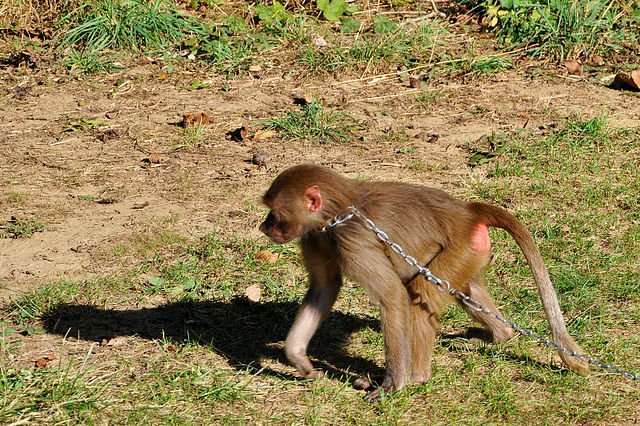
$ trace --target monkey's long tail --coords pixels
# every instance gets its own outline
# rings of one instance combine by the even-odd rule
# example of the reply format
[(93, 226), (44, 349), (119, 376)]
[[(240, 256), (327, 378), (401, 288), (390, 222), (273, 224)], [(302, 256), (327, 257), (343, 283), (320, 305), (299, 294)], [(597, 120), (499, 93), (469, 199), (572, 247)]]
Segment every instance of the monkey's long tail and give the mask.
[[(551, 281), (545, 264), (536, 244), (528, 230), (510, 213), (502, 208), (482, 203), (471, 203), (470, 208), (476, 214), (478, 221), (488, 226), (504, 229), (512, 236), (523, 252), (534, 277), (552, 333), (553, 339), (558, 345), (572, 350), (579, 354), (583, 354), (582, 350), (568, 334), (555, 290)], [(563, 351), (559, 350), (559, 355), (569, 368), (580, 373), (586, 373), (589, 369), (588, 363), (577, 357), (568, 354)]]

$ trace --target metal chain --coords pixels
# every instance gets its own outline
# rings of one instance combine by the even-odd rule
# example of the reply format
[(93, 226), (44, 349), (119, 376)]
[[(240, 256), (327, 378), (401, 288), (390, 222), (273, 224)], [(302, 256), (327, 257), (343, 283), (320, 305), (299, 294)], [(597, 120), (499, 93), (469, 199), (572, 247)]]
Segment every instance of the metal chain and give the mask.
[(513, 321), (504, 318), (499, 314), (486, 308), (479, 302), (473, 298), (451, 287), (449, 282), (435, 276), (429, 269), (418, 264), (417, 260), (413, 257), (406, 254), (401, 246), (393, 242), (385, 232), (376, 227), (375, 223), (359, 211), (356, 207), (352, 205), (348, 208), (353, 212), (341, 217), (338, 215), (319, 231), (323, 232), (355, 217), (357, 217), (364, 221), (366, 227), (372, 230), (381, 241), (390, 246), (393, 251), (403, 257), (406, 262), (417, 269), (420, 274), (424, 276), (427, 280), (435, 284), (440, 292), (447, 292), (470, 308), (483, 313), (503, 323), (514, 330), (530, 338), (543, 344), (552, 349), (561, 351), (570, 356), (576, 357), (584, 361), (615, 374), (621, 375), (628, 379), (638, 381), (640, 378), (637, 374), (629, 371), (625, 371), (613, 365), (602, 362), (588, 355), (578, 353), (572, 349), (561, 346), (554, 341), (543, 337), (529, 329), (519, 326)]

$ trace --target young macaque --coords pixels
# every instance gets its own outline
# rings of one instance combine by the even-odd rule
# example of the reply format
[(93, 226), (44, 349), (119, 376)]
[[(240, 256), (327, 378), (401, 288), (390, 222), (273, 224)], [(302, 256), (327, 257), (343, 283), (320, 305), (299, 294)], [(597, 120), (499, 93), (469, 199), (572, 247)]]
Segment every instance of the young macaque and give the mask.
[[(434, 276), (449, 282), (451, 287), (466, 294), (494, 313), (497, 309), (483, 283), (482, 272), (489, 261), (490, 249), (488, 226), (505, 229), (520, 246), (530, 266), (551, 328), (553, 340), (563, 347), (582, 353), (579, 347), (568, 334), (552, 283), (535, 242), (523, 225), (504, 209), (481, 203), (456, 200), (441, 190), (408, 184), (389, 182), (362, 182), (349, 179), (326, 167), (306, 164), (289, 168), (278, 176), (263, 197), (264, 204), (271, 210), (259, 229), (273, 241), (282, 244), (298, 238), (309, 279), (309, 288), (284, 345), (285, 355), (304, 378), (316, 378), (322, 373), (314, 369), (306, 354), (309, 341), (334, 304), (341, 286), (343, 275), (363, 285), (373, 300), (379, 304), (386, 359), (386, 375), (379, 388), (366, 395), (368, 400), (379, 398), (381, 389), (384, 393), (396, 392), (410, 382), (424, 382), (430, 379), (433, 347), (443, 306), (455, 299), (448, 293), (442, 292), (375, 235), (360, 218), (353, 218), (331, 228), (321, 229), (337, 215), (349, 213), (351, 204), (370, 219), (421, 266), (429, 268)], [(513, 330), (500, 321), (460, 303), (464, 310), (485, 327), (493, 342), (503, 342), (513, 337)], [(570, 369), (582, 373), (588, 371), (588, 363), (559, 350), (560, 357)]]

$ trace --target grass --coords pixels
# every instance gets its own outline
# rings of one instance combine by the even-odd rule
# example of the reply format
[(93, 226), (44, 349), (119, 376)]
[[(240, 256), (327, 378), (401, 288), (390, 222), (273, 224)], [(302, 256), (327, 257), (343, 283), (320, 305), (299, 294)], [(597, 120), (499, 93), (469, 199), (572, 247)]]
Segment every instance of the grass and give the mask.
[(85, 52), (97, 52), (105, 50), (126, 49), (137, 51), (149, 51), (166, 48), (170, 45), (199, 30), (197, 26), (197, 21), (190, 16), (179, 13), (174, 4), (166, 0), (156, 0), (149, 2), (134, 0), (113, 1), (109, 0), (100, 0), (84, 4), (62, 19), (61, 23), (71, 27), (65, 31), (62, 42), (62, 46), (73, 46)]
[(266, 121), (263, 123), (267, 129), (274, 129), (281, 133), (284, 138), (289, 139), (304, 139), (315, 142), (319, 144), (330, 142), (342, 142), (351, 140), (354, 131), (363, 129), (365, 127), (353, 117), (341, 111), (335, 111), (324, 106), (320, 100), (314, 99), (309, 103), (305, 103), (300, 110), (292, 110), (285, 113), (283, 117)]
[(13, 218), (4, 222), (4, 223), (0, 228), (0, 237), (5, 238), (28, 238), (33, 236), (37, 232), (43, 232), (46, 228), (45, 224), (37, 219), (12, 217)]
[[(347, 11), (341, 24), (320, 19), (313, 9), (284, 7), (278, 2), (253, 8), (205, 2), (206, 14), (200, 17), (194, 12), (184, 13), (170, 0), (97, 0), (85, 3), (49, 0), (50, 6), (46, 11), (30, 1), (0, 5), (8, 18), (7, 27), (26, 26), (29, 19), (19, 14), (20, 9), (41, 26), (42, 16), (58, 15), (58, 20), (52, 25), (60, 29), (51, 40), (29, 42), (15, 41), (15, 57), (20, 57), (22, 43), (26, 49), (41, 51), (50, 41), (62, 54), (61, 63), (75, 71), (89, 73), (107, 73), (143, 53), (175, 58), (184, 66), (193, 61), (209, 65), (218, 73), (230, 77), (247, 74), (249, 66), (258, 63), (267, 69), (284, 67), (290, 77), (331, 74), (340, 71), (359, 76), (382, 74), (401, 67), (422, 67), (429, 72), (425, 79), (446, 78), (450, 75), (474, 76), (492, 74), (513, 68), (514, 61), (502, 52), (494, 52), (486, 46), (476, 47), (477, 36), (461, 43), (446, 24), (438, 21), (420, 20), (417, 24), (388, 17), (393, 15), (358, 13), (357, 20), (349, 16), (355, 9)], [(576, 2), (565, 0), (538, 3), (518, 0), (507, 2), (488, 0), (483, 2), (465, 2), (484, 17), (485, 29), (493, 31), (504, 49), (518, 51), (522, 55), (561, 61), (566, 58), (584, 59), (596, 54), (605, 55), (636, 39), (638, 7), (632, 2), (621, 4), (607, 0)], [(191, 8), (199, 7), (202, 2), (190, 2)], [(62, 15), (65, 9), (74, 7), (69, 13)], [(423, 8), (408, 11), (422, 13)], [(348, 23), (358, 23), (350, 29)]]
[(188, 146), (192, 146), (196, 147), (201, 145), (206, 138), (208, 131), (212, 127), (209, 125), (196, 123), (192, 126), (188, 125), (184, 127), (184, 134), (182, 144)]
[[(298, 380), (295, 372), (283, 363), (282, 343), (306, 286), (295, 246), (269, 246), (264, 240), (220, 239), (214, 232), (192, 241), (154, 234), (133, 244), (126, 274), (75, 281), (52, 281), (41, 285), (4, 308), (4, 327), (14, 332), (3, 338), (2, 357), (17, 357), (34, 333), (21, 337), (17, 332), (39, 325), (44, 333), (80, 337), (64, 343), (56, 365), (44, 370), (30, 370), (2, 362), (0, 419), (8, 423), (27, 419), (50, 422), (95, 423), (107, 417), (111, 423), (157, 422), (162, 423), (304, 423), (423, 424), (459, 422), (467, 424), (555, 424), (614, 423), (637, 417), (638, 387), (620, 376), (608, 376), (595, 367), (589, 376), (574, 375), (559, 364), (553, 351), (524, 337), (499, 345), (474, 345), (460, 335), (474, 323), (455, 306), (444, 313), (442, 334), (436, 346), (433, 380), (368, 405), (350, 384), (358, 375), (383, 372), (383, 342), (375, 309), (361, 288), (347, 283), (332, 313), (312, 341), (309, 350), (315, 364), (328, 372), (328, 378), (309, 382)], [(607, 115), (592, 117), (570, 116), (547, 131), (522, 132), (500, 138), (500, 153), (473, 173), (485, 176), (465, 197), (508, 206), (534, 233), (554, 281), (570, 332), (590, 355), (626, 370), (639, 371), (637, 325), (640, 317), (633, 307), (640, 299), (637, 248), (640, 241), (637, 204), (638, 129), (615, 128)], [(495, 256), (486, 278), (505, 317), (548, 337), (548, 327), (526, 263), (512, 240), (501, 232), (492, 232)], [(281, 258), (273, 265), (252, 257), (263, 249), (280, 252)], [(260, 302), (250, 302), (244, 291), (256, 283), (262, 289)], [(127, 342), (109, 347), (114, 335)]]
[(630, 9), (634, 2), (616, 2), (608, 0), (594, 0), (586, 2), (577, 2), (566, 0), (547, 2), (513, 0), (509, 2), (486, 1), (487, 13), (500, 22), (497, 36), (500, 41), (515, 48), (525, 46), (530, 56), (544, 58), (560, 62), (568, 58), (582, 58), (598, 54), (605, 54), (626, 40), (621, 35), (621, 29)]

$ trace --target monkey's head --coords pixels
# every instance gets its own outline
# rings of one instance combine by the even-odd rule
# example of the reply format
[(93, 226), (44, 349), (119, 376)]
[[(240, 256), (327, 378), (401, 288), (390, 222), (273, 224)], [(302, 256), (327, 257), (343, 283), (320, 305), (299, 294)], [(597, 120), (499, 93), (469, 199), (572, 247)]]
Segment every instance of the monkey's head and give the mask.
[(347, 179), (330, 169), (320, 166), (307, 164), (291, 167), (280, 174), (274, 181), (263, 197), (263, 202), (271, 211), (259, 229), (273, 241), (280, 245), (300, 237), (327, 224), (328, 220), (343, 210), (351, 203), (354, 196), (353, 181)]

